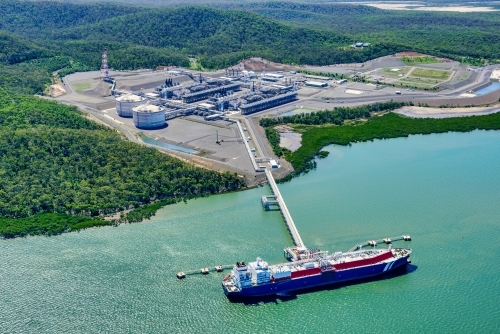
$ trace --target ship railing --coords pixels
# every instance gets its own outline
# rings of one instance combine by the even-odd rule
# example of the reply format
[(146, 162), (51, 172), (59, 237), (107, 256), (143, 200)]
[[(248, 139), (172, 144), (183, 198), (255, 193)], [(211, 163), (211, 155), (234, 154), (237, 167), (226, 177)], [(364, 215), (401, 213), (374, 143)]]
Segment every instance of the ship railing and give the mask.
[(325, 256), (316, 256), (314, 257), (301, 260), (295, 260), (297, 261), (283, 263), (272, 265), (272, 267), (281, 267), (285, 266), (290, 267), (288, 268), (293, 267), (307, 263), (316, 262), (317, 262), (319, 265), (321, 261), (326, 260), (329, 258), (327, 254), (329, 252), (325, 251), (320, 253), (325, 253)]

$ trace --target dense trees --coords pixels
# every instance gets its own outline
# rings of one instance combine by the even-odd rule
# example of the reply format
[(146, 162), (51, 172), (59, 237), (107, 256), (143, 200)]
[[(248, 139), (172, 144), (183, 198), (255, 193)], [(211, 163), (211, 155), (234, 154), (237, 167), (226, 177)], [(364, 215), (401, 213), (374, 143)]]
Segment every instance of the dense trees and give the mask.
[[(390, 101), (355, 107), (336, 107), (332, 110), (324, 110), (315, 112), (298, 114), (290, 116), (261, 118), (260, 123), (265, 129), (266, 136), (275, 154), (280, 157), (284, 155), (290, 157), (292, 152), (284, 148), (280, 147), (280, 134), (273, 128), (277, 125), (284, 124), (311, 125), (321, 125), (325, 124), (336, 125), (343, 125), (345, 120), (350, 120), (362, 118), (370, 118), (372, 112), (376, 112), (391, 111), (406, 105), (414, 105), (411, 103)], [(313, 166), (308, 162), (304, 162), (309, 166)], [(304, 170), (308, 168), (302, 166), (301, 169)], [(321, 157), (325, 157), (323, 152)]]
[(364, 117), (369, 118), (371, 112), (378, 112), (394, 110), (401, 107), (409, 104), (405, 102), (398, 102), (390, 101), (355, 107), (336, 107), (332, 110), (326, 110), (308, 113), (302, 113), (290, 116), (271, 118), (262, 118), (260, 121), (260, 125), (264, 127), (274, 126), (280, 124), (298, 124), (313, 125), (330, 124), (341, 125), (346, 120), (350, 120)]
[[(92, 13), (91, 6), (80, 6), (84, 14), (80, 15), (76, 5), (53, 4), (55, 9), (51, 9), (47, 4), (30, 3), (25, 7), (37, 8), (45, 14), (40, 23), (32, 18), (33, 13), (27, 13), (23, 2), (9, 0), (12, 6), (0, 5), (0, 13), (5, 12), (0, 18), (0, 27), (14, 33), (35, 41), (39, 47), (49, 51), (56, 55), (66, 55), (77, 61), (97, 69), (100, 61), (99, 54), (106, 46), (109, 50), (109, 61), (112, 67), (119, 69), (129, 69), (141, 67), (153, 67), (161, 64), (187, 66), (187, 55), (194, 54), (199, 58), (202, 66), (206, 68), (218, 68), (236, 63), (243, 57), (260, 56), (277, 62), (292, 63), (326, 64), (358, 61), (362, 61), (389, 53), (404, 50), (400, 45), (385, 42), (375, 43), (373, 48), (362, 50), (344, 48), (351, 43), (352, 38), (341, 33), (294, 27), (274, 21), (252, 13), (195, 7), (172, 9), (119, 8), (116, 12), (111, 5), (110, 12), (114, 13), (107, 19), (102, 14), (103, 6), (96, 6), (96, 13)], [(62, 18), (56, 9), (60, 7), (67, 15)]]
[(81, 216), (75, 216), (60, 214), (45, 213), (23, 219), (19, 219), (0, 217), (0, 236), (7, 238), (11, 238), (29, 235), (55, 235), (67, 231), (72, 231), (95, 226), (110, 225), (108, 221), (94, 219), (89, 217)]
[(299, 26), (310, 27), (348, 34), (358, 41), (379, 42), (389, 42), (404, 46), (408, 51), (415, 51), (462, 60), (471, 56), (471, 60), (484, 58), (493, 61), (499, 61), (500, 45), (500, 17), (497, 12), (471, 13), (392, 10), (383, 10), (367, 6), (346, 4), (315, 4), (284, 2), (263, 2), (247, 3), (223, 3), (218, 6), (223, 8), (248, 10), (281, 21), (295, 24)]
[(124, 218), (124, 221), (136, 221), (141, 217), (148, 217), (161, 206), (182, 199), (240, 189), (245, 183), (234, 174), (210, 171), (192, 166), (163, 154), (151, 148), (147, 148), (125, 141), (115, 132), (85, 119), (75, 108), (28, 96), (12, 95), (0, 89), (0, 216), (11, 218), (27, 218), (25, 225), (22, 220), (0, 220), (0, 233), (9, 236), (17, 230), (19, 234), (32, 233), (59, 233), (72, 227), (73, 223), (83, 226), (100, 225), (104, 222), (87, 218), (64, 223), (64, 219), (52, 227), (42, 227), (50, 225), (46, 219), (31, 218), (42, 213), (50, 213), (78, 215), (89, 217), (112, 213), (158, 201), (165, 201)]
[[(130, 69), (169, 65), (189, 66), (187, 55), (195, 55), (204, 68), (219, 68), (231, 65), (248, 56), (260, 56), (276, 62), (319, 65), (363, 61), (400, 51), (417, 51), (474, 62), (484, 58), (495, 62), (500, 52), (499, 32), (500, 18), (490, 13), (459, 13), (404, 11), (386, 11), (362, 5), (285, 3), (281, 2), (232, 3), (226, 2), (210, 5), (233, 9), (242, 9), (247, 12), (234, 10), (230, 11), (197, 7), (169, 8), (144, 8), (101, 4), (81, 5), (44, 2), (22, 2), (18, 0), (8, 0), (0, 4), (0, 28), (23, 37), (7, 36), (18, 40), (7, 42), (27, 48), (14, 47), (11, 52), (0, 52), (0, 58), (11, 63), (15, 63), (41, 57), (64, 55), (84, 66), (97, 69), (100, 63), (99, 53), (106, 47), (110, 50), (109, 57), (111, 66), (117, 69)], [(371, 42), (373, 46), (360, 50), (348, 48), (355, 41)], [(0, 35), (0, 46), (7, 35)]]
[[(247, 55), (257, 55), (276, 61), (286, 63), (303, 63), (324, 64), (365, 60), (371, 57), (399, 50), (397, 45), (387, 44), (367, 50), (359, 50), (343, 49), (352, 39), (342, 34), (292, 27), (266, 19), (261, 16), (239, 11), (226, 11), (204, 8), (187, 7), (177, 9), (159, 10), (118, 17), (93, 25), (62, 30), (50, 37), (57, 40), (75, 39), (89, 41), (105, 40), (118, 43), (125, 42), (155, 48), (169, 48), (178, 52), (187, 51), (200, 57), (202, 65), (207, 68), (220, 67), (228, 64), (228, 58), (233, 64), (241, 59), (241, 51)], [(234, 57), (235, 52), (239, 57)]]

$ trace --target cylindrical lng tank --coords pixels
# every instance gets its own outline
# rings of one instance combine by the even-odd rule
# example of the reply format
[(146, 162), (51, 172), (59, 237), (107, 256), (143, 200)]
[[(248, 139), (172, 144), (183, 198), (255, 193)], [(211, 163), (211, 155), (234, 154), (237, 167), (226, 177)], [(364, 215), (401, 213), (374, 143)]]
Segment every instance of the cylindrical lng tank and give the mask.
[(145, 98), (137, 95), (129, 94), (125, 94), (127, 95), (122, 95), (116, 98), (116, 110), (118, 115), (122, 117), (133, 117), (133, 108), (134, 108), (144, 103), (145, 99)]
[(146, 129), (150, 129), (164, 127), (166, 124), (165, 114), (165, 110), (161, 107), (147, 104), (144, 104), (133, 108), (133, 120), (134, 124), (137, 128)]

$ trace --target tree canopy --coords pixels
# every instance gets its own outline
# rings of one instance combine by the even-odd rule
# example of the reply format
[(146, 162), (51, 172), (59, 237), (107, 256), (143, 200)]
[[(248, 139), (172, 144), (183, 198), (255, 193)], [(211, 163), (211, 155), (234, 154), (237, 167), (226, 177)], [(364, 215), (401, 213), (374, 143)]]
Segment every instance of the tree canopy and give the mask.
[(156, 150), (125, 141), (115, 132), (87, 120), (75, 108), (33, 97), (12, 95), (0, 89), (0, 216), (16, 218), (26, 217), (45, 212), (83, 215), (92, 216), (114, 212), (168, 198), (188, 198), (238, 189), (244, 185), (243, 181), (234, 174), (211, 171), (195, 167), (161, 153)]

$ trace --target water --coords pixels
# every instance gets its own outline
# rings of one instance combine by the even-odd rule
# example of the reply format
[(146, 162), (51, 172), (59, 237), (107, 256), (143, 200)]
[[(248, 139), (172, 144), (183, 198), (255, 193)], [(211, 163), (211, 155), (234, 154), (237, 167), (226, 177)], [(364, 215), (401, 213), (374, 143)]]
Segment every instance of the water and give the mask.
[(197, 153), (197, 151), (189, 148), (184, 147), (177, 145), (171, 144), (158, 140), (153, 139), (141, 133), (140, 138), (146, 143), (153, 145), (158, 146), (169, 149), (174, 150), (180, 151), (192, 154)]
[(309, 113), (314, 112), (314, 110), (299, 108), (280, 114), (279, 116), (283, 117), (286, 116), (292, 116), (298, 114)]
[(150, 222), (94, 229), (52, 237), (33, 237), (0, 241), (0, 332), (37, 333), (199, 333), (203, 332), (216, 333), (357, 333), (364, 332), (387, 333), (496, 333), (500, 332), (500, 166), (500, 132), (476, 131), (463, 134), (452, 133), (361, 143), (348, 147), (329, 146), (329, 158), (319, 160), (317, 170), (279, 186), (305, 244), (332, 251), (347, 250), (357, 242), (408, 233), (413, 237), (413, 272), (395, 278), (302, 294), (248, 305), (229, 302), (222, 293), (220, 282), (224, 274), (194, 275), (181, 281), (174, 278), (177, 271), (262, 257), (272, 263), (282, 261), (282, 248), (292, 244), (279, 213), (261, 210), (260, 196), (270, 193), (267, 187), (195, 200), (163, 208)]
[(500, 82), (493, 82), (493, 83), (477, 91), (475, 91), (475, 94), (480, 95), (484, 95), (489, 93), (500, 89)]

